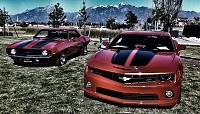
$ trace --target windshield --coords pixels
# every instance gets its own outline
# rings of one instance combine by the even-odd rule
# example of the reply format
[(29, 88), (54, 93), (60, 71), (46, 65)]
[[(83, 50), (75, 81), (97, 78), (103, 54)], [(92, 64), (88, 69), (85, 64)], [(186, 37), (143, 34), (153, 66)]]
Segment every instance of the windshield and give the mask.
[(68, 31), (60, 30), (40, 30), (35, 36), (34, 38), (40, 38), (51, 39), (56, 38), (67, 39), (68, 37)]
[(126, 49), (143, 48), (148, 50), (159, 51), (166, 51), (170, 52), (174, 51), (173, 45), (169, 37), (170, 36), (163, 36), (147, 35), (118, 35), (111, 43), (109, 46), (109, 48), (121, 49), (120, 48)]

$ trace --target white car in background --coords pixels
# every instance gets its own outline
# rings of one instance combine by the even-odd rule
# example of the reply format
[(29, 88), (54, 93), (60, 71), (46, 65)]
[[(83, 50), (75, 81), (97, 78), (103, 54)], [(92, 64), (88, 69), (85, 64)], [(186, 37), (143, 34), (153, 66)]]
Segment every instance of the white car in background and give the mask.
[(107, 30), (109, 29), (105, 27), (107, 26), (101, 26), (100, 29), (100, 31)]

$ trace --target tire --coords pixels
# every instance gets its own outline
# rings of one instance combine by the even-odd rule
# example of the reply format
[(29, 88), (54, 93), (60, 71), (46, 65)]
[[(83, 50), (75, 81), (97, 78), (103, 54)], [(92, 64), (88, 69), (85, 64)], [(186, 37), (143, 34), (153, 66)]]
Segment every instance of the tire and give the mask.
[(177, 103), (178, 104), (180, 104), (181, 100), (181, 89), (180, 92), (179, 99)]
[(62, 51), (58, 58), (56, 62), (57, 67), (58, 66), (61, 66), (65, 64), (67, 60), (66, 59), (66, 54), (63, 52)]
[(87, 49), (87, 45), (84, 45), (80, 50), (79, 54), (82, 55), (87, 55), (87, 51), (88, 53)]

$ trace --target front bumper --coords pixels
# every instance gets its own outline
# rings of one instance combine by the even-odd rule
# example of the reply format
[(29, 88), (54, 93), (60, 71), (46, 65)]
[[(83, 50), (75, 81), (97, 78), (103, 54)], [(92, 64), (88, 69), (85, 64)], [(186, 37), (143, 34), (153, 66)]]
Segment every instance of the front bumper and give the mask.
[(55, 62), (56, 58), (55, 56), (23, 56), (13, 55), (9, 55), (9, 57), (11, 57), (16, 63), (31, 64), (47, 64)]
[[(136, 105), (155, 106), (173, 106), (179, 101), (180, 95), (181, 83), (179, 82), (170, 83), (160, 82), (150, 82), (140, 83), (126, 84), (114, 81), (95, 74), (88, 72), (90, 73), (85, 74), (84, 81), (84, 92), (85, 94), (90, 96), (95, 97), (109, 101), (118, 103), (123, 104)], [(172, 93), (174, 93), (173, 97), (169, 98), (166, 97), (165, 92), (169, 90), (174, 92)], [(91, 88), (86, 88), (86, 84), (87, 82), (91, 82)], [(99, 88), (100, 89), (102, 90), (100, 92)]]

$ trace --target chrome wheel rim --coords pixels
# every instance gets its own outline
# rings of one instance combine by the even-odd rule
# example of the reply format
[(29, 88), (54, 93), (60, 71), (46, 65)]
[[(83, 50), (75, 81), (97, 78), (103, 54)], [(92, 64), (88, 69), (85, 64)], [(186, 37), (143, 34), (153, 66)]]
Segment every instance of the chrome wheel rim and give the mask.
[(65, 54), (63, 52), (60, 56), (60, 63), (61, 65), (65, 64), (66, 60)]

